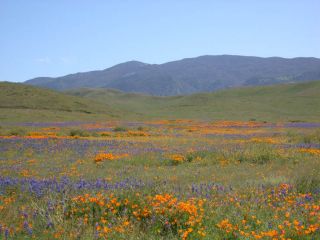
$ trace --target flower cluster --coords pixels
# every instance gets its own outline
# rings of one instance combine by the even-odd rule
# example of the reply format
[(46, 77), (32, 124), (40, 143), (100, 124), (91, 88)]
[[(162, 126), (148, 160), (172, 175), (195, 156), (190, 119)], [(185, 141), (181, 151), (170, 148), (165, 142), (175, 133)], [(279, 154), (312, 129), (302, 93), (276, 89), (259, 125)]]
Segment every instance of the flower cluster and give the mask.
[(172, 165), (177, 165), (182, 163), (185, 162), (186, 159), (184, 155), (180, 154), (171, 154), (170, 156), (169, 154), (169, 158), (171, 161)]
[(320, 149), (306, 148), (303, 148), (299, 149), (300, 152), (313, 154), (314, 155), (320, 155)]
[(148, 228), (155, 233), (163, 235), (170, 234), (174, 234), (178, 236), (182, 239), (205, 236), (205, 232), (202, 224), (204, 212), (203, 207), (205, 201), (201, 199), (197, 199), (191, 198), (185, 201), (179, 200), (171, 194), (160, 194), (152, 196), (141, 196), (138, 193), (131, 198), (117, 197), (112, 194), (106, 195), (99, 193), (94, 196), (87, 194), (82, 195), (72, 198), (66, 212), (67, 219), (77, 219), (86, 225), (91, 225), (95, 226), (96, 232), (100, 237), (105, 238), (110, 235), (125, 232), (135, 227), (142, 228)]
[(116, 155), (112, 153), (105, 153), (101, 152), (99, 153), (95, 156), (94, 161), (96, 163), (100, 163), (104, 161), (111, 161), (126, 157), (129, 155), (127, 154)]
[(299, 194), (293, 191), (291, 186), (288, 184), (280, 184), (277, 188), (268, 190), (268, 192), (264, 192), (256, 195), (256, 201), (262, 202), (258, 211), (264, 211), (264, 214), (269, 214), (270, 218), (268, 223), (264, 222), (262, 218), (257, 217), (257, 215), (251, 215), (242, 211), (248, 207), (246, 205), (251, 201), (248, 199), (240, 199), (240, 197), (236, 197), (237, 201), (231, 201), (230, 205), (235, 205), (239, 212), (239, 217), (235, 219), (231, 219), (225, 218), (215, 225), (227, 236), (238, 238), (257, 239), (290, 239), (298, 236), (302, 237), (316, 234), (320, 229), (319, 219), (320, 215), (320, 205), (314, 202), (312, 194)]

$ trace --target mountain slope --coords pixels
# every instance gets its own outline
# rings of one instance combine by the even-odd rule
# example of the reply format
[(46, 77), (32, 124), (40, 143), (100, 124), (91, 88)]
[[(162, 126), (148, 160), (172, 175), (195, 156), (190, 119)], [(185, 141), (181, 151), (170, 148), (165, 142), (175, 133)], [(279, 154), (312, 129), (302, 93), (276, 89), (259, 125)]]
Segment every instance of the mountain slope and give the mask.
[(77, 120), (78, 117), (83, 118), (94, 118), (98, 115), (104, 116), (106, 118), (112, 118), (121, 116), (124, 113), (107, 104), (103, 104), (89, 99), (67, 95), (62, 93), (36, 87), (16, 83), (0, 82), (0, 121), (13, 121), (23, 119), (28, 119), (34, 121), (63, 119), (70, 119)]
[(45, 87), (57, 90), (62, 90), (75, 88), (82, 87), (89, 87), (93, 86), (98, 87), (103, 87), (107, 85), (112, 81), (127, 75), (137, 70), (146, 65), (146, 64), (140, 62), (134, 61), (123, 63), (110, 68), (100, 71), (92, 71), (88, 72), (71, 74), (63, 77), (54, 78), (46, 77), (40, 77), (24, 82), (27, 84), (38, 86)]
[(320, 81), (309, 82), (296, 84), (285, 84), (268, 86), (248, 87), (231, 89), (210, 93), (202, 93), (184, 96), (159, 97), (136, 94), (125, 93), (113, 90), (95, 89), (81, 89), (68, 91), (66, 93), (93, 99), (113, 105), (124, 111), (131, 110), (146, 118), (189, 118), (210, 120), (215, 119), (242, 120), (256, 119), (263, 121), (320, 121)]
[(164, 96), (188, 94), (207, 91), (208, 92), (227, 88), (243, 86), (269, 85), (279, 83), (307, 81), (320, 79), (320, 59), (314, 58), (296, 58), (290, 59), (274, 57), (268, 58), (226, 55), (220, 55), (218, 56), (204, 56), (179, 60), (162, 64), (147, 64), (135, 61), (120, 64), (104, 70), (73, 74), (56, 78), (38, 78), (27, 81), (25, 83), (59, 90), (63, 90), (86, 87), (91, 88), (112, 88), (127, 92), (132, 92), (148, 94), (159, 96)]

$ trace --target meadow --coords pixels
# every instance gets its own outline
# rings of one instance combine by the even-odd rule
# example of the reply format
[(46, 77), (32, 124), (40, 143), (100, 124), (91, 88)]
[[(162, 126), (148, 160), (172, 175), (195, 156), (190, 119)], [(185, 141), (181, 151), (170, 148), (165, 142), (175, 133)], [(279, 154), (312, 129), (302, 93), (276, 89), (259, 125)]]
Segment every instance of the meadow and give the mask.
[(176, 120), (155, 120), (136, 122), (110, 120), (95, 122), (37, 122), (3, 123), (0, 128), (0, 239), (320, 239), (320, 123), (294, 122), (226, 121)]

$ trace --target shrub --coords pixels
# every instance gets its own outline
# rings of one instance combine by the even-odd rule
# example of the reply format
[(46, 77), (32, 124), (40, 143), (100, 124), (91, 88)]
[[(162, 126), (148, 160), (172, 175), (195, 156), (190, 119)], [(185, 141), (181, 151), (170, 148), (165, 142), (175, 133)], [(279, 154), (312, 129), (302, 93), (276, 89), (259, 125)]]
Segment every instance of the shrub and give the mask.
[(71, 130), (70, 131), (69, 136), (73, 136), (86, 137), (90, 136), (90, 133), (86, 131), (79, 129), (73, 129)]
[(114, 128), (113, 131), (116, 132), (126, 132), (127, 130), (127, 128), (126, 127), (118, 126)]
[(15, 128), (11, 130), (10, 130), (8, 135), (13, 136), (22, 136), (26, 135), (26, 131), (24, 129), (20, 128)]
[(146, 129), (144, 127), (140, 126), (136, 129), (139, 131), (144, 131)]
[(104, 137), (109, 136), (111, 136), (111, 133), (109, 132), (100, 132), (100, 136)]
[(185, 156), (187, 162), (197, 161), (202, 159), (206, 157), (207, 153), (208, 152), (201, 151), (198, 151), (194, 152), (189, 152), (186, 156), (186, 158)]

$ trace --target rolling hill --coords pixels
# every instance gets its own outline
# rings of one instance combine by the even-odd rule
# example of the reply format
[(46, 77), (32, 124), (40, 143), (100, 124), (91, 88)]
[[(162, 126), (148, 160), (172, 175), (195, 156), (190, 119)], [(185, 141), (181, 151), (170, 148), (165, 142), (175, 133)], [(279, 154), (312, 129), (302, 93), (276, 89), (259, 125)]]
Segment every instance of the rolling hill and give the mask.
[(127, 120), (136, 121), (156, 119), (177, 119), (182, 118), (204, 120), (247, 120), (254, 119), (258, 121), (309, 121), (320, 122), (320, 81), (311, 81), (311, 82), (265, 86), (235, 88), (209, 93), (199, 93), (190, 95), (163, 97), (122, 92), (118, 90), (106, 89), (93, 89), (89, 88), (70, 90), (63, 92), (58, 92), (22, 84), (10, 83), (0, 83), (0, 122), (15, 122), (32, 121), (36, 122), (49, 121), (90, 121), (113, 120)]
[[(51, 90), (44, 89), (28, 85), (20, 84), (16, 83), (0, 82), (0, 121), (47, 121), (87, 119), (103, 118), (107, 119), (114, 118), (118, 118), (124, 115), (124, 112), (118, 110), (108, 104), (96, 102), (92, 100), (68, 95)], [(129, 113), (125, 113), (125, 115), (130, 115)]]
[(311, 81), (306, 83), (274, 85), (270, 86), (246, 87), (226, 90), (210, 93), (202, 93), (184, 96), (159, 97), (128, 93), (121, 92), (116, 90), (96, 89), (80, 89), (67, 91), (67, 93), (92, 99), (113, 105), (123, 111), (132, 111), (145, 118), (167, 118), (172, 119), (181, 118), (185, 118), (209, 120), (219, 119), (238, 120), (246, 120), (255, 119), (259, 121), (320, 121), (320, 81)]
[(140, 93), (158, 96), (164, 96), (183, 95), (207, 91), (208, 92), (215, 91), (222, 89), (246, 86), (268, 85), (272, 84), (294, 82), (300, 82), (320, 79), (320, 59), (314, 58), (294, 58), (290, 59), (275, 57), (267, 58), (229, 55), (219, 55), (217, 56), (202, 56), (194, 58), (189, 58), (162, 64), (150, 64), (134, 61), (123, 63), (104, 70), (79, 73), (69, 75), (55, 78), (45, 77), (40, 77), (26, 81), (24, 83), (59, 90), (67, 90), (86, 87), (89, 88), (111, 88), (120, 90), (126, 92), (131, 92)]

